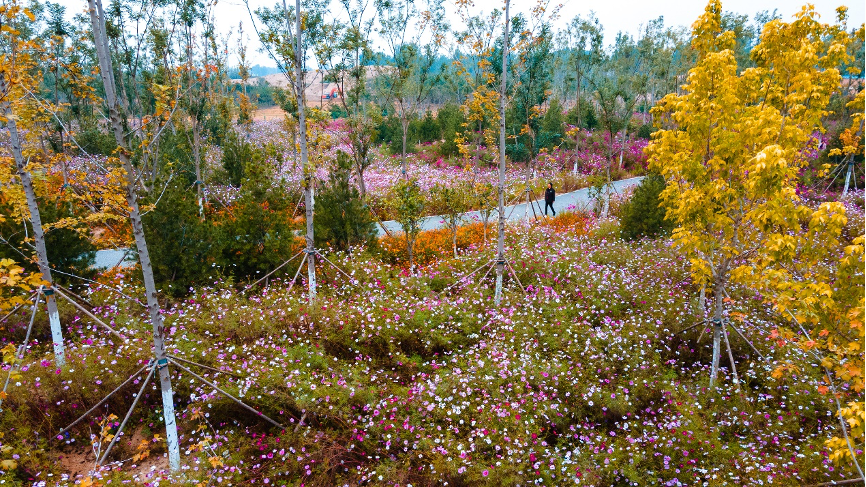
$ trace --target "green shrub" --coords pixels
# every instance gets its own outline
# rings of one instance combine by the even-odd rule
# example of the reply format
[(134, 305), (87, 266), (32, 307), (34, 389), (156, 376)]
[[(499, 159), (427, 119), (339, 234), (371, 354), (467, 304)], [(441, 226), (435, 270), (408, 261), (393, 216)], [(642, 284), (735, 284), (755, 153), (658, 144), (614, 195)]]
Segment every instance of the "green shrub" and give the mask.
[(462, 124), (464, 120), (463, 113), (457, 105), (450, 103), (440, 108), (437, 113), (437, 121), (439, 125), (442, 139), (442, 143), (438, 146), (439, 155), (443, 157), (455, 156), (459, 154), (459, 148), (455, 140), (457, 135), (461, 130)]
[(428, 109), (422, 119), (413, 123), (415, 130), (412, 131), (412, 136), (424, 143), (430, 143), (439, 140), (441, 135), (441, 130), (436, 120), (433, 116), (431, 111)]
[(645, 139), (650, 139), (653, 131), (653, 126), (650, 124), (642, 124), (637, 131), (637, 137)]
[(553, 149), (559, 145), (564, 134), (564, 127), (563, 108), (557, 98), (552, 98), (548, 107), (540, 123), (540, 129), (537, 144), (539, 148)]
[[(244, 166), (245, 178), (241, 186), (240, 196), (232, 207), (231, 212), (218, 222), (223, 228), (225, 239), (223, 254), (226, 264), (226, 271), (238, 278), (253, 278), (271, 271), (290, 257), (301, 246), (296, 238), (297, 226), (291, 221), (296, 200), (289, 195), (284, 183), (275, 181), (273, 168), (258, 158), (254, 158)], [(279, 275), (284, 275), (287, 269), (283, 269)]]
[(258, 156), (260, 156), (252, 145), (244, 140), (235, 132), (231, 131), (227, 136), (223, 146), (222, 165), (227, 174), (229, 182), (232, 186), (239, 187), (245, 176), (244, 171), (245, 164)]
[(195, 188), (173, 182), (165, 190), (153, 209), (142, 216), (155, 279), (165, 293), (176, 297), (186, 295), (192, 286), (210, 284), (219, 274), (219, 269), (222, 264), (223, 239), (220, 234), (220, 229), (209, 220), (201, 220)]
[(580, 128), (592, 130), (599, 126), (598, 118), (596, 114), (595, 108), (591, 102), (589, 97), (583, 96), (580, 101), (579, 109), (577, 106), (573, 107), (567, 112), (565, 120), (567, 124), (578, 125), (578, 112), (580, 115)]
[(664, 178), (658, 174), (649, 174), (642, 181), (634, 193), (630, 201), (622, 207), (621, 220), (621, 237), (626, 240), (634, 240), (645, 237), (654, 238), (668, 234), (673, 229), (673, 223), (665, 218), (665, 209), (660, 206), (659, 196), (665, 185)]
[(343, 151), (338, 151), (336, 161), (336, 168), (331, 171), (328, 182), (316, 198), (316, 216), (314, 220), (316, 246), (320, 247), (324, 244), (331, 245), (334, 249), (343, 251), (347, 250), (353, 245), (364, 244), (368, 245), (375, 242), (377, 232), (369, 210), (362, 201), (358, 190), (350, 181), (352, 170), (352, 162), (349, 156)]
[[(47, 198), (38, 198), (38, 204), (45, 234), (45, 244), (51, 268), (61, 272), (52, 273), (55, 280), (65, 285), (76, 285), (85, 284), (82, 280), (69, 276), (69, 274), (90, 279), (97, 273), (92, 267), (95, 262), (96, 247), (87, 239), (86, 233), (72, 227), (51, 227), (62, 219), (76, 216), (74, 210), (68, 203)], [(37, 272), (38, 268), (35, 262), (26, 261), (19, 252), (29, 255), (33, 254), (31, 245), (25, 242), (25, 237), (34, 235), (29, 220), (18, 220), (8, 217), (0, 223), (0, 234), (5, 240), (0, 247), (0, 258), (10, 258), (22, 265), (30, 272)], [(14, 215), (11, 205), (5, 204), (0, 207), (0, 215)]]
[(84, 125), (81, 128), (75, 135), (75, 140), (82, 150), (89, 154), (93, 154), (112, 155), (117, 146), (114, 136), (106, 130), (102, 130), (95, 121)]

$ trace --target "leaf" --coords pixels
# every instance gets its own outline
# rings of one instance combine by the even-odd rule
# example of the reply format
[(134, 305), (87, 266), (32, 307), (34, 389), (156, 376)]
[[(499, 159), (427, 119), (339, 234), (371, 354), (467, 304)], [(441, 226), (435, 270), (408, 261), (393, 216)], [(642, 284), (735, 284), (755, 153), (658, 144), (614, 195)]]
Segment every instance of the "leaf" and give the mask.
[(0, 469), (5, 470), (3, 471), (8, 471), (16, 469), (18, 464), (15, 460), (8, 459), (6, 460), (0, 461)]

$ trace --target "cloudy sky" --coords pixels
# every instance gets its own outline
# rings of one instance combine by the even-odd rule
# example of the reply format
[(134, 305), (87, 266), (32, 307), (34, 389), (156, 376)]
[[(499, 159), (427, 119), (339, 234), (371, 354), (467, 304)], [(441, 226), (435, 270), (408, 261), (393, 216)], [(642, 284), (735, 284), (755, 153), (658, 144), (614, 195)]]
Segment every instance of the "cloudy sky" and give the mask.
[[(563, 0), (559, 18), (555, 23), (556, 31), (577, 15), (586, 15), (593, 9), (604, 28), (606, 45), (612, 43), (617, 33), (621, 31), (636, 35), (640, 25), (663, 15), (666, 26), (690, 26), (703, 11), (706, 2), (699, 0), (606, 0), (589, 2), (584, 0)], [(251, 20), (244, 0), (217, 0), (214, 9), (218, 30), (225, 35), (231, 30), (236, 37), (229, 44), (235, 47), (238, 23), (243, 21), (245, 31), (250, 38), (248, 51), (253, 63), (274, 67), (274, 62), (264, 53), (258, 52), (259, 45), (251, 28)], [(777, 10), (786, 20), (800, 10), (806, 0), (723, 0), (724, 10), (755, 16), (756, 12)], [(811, 0), (823, 21), (832, 22), (835, 16), (835, 8), (846, 4), (849, 8), (849, 26), (859, 25), (864, 22), (864, 0), (857, 0)], [(83, 11), (86, 5), (86, 0), (54, 0), (67, 6), (69, 15)], [(505, 5), (501, 0), (474, 0), (477, 11), (487, 11)], [(445, 9), (450, 14), (448, 19), (453, 28), (459, 28), (460, 24), (453, 14), (456, 10), (453, 0), (445, 0)], [(525, 11), (535, 4), (535, 0), (512, 0), (512, 10)], [(273, 6), (278, 0), (248, 0), (252, 11), (261, 6)], [(340, 17), (342, 8), (336, 2), (332, 2), (334, 14)]]

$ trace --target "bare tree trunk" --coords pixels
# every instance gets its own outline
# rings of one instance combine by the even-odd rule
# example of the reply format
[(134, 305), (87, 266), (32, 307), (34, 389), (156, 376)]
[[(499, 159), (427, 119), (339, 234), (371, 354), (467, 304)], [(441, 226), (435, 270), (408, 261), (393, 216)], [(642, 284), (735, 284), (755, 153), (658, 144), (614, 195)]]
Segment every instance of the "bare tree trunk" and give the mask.
[(299, 133), (300, 139), (301, 161), (305, 177), (305, 185), (306, 241), (308, 264), (308, 296), (310, 300), (315, 300), (317, 288), (315, 265), (314, 229), (313, 221), (314, 215), (314, 203), (313, 170), (309, 164), (305, 112), (305, 105), (304, 82), (301, 29), (301, 9), (300, 0), (296, 0), (295, 28), (296, 32), (295, 61), (296, 83), (295, 90), (298, 108)]
[(609, 189), (611, 184), (611, 180), (610, 169), (611, 162), (609, 160), (606, 170), (606, 181), (604, 189), (604, 193), (603, 198), (604, 198), (602, 211), (601, 216), (602, 219), (606, 219), (608, 217), (609, 209), (610, 197), (610, 193)]
[(136, 186), (136, 172), (129, 155), (129, 149), (123, 129), (123, 112), (118, 99), (114, 80), (112, 63), (105, 33), (105, 23), (101, 0), (89, 0), (89, 10), (102, 80), (104, 85), (112, 129), (119, 149), (119, 157), (126, 172), (127, 182), (125, 190), (135, 242), (138, 252), (143, 274), (147, 305), (152, 325), (155, 357), (157, 361), (163, 402), (163, 414), (166, 427), (166, 437), (170, 469), (176, 472), (180, 467), (180, 459), (177, 429), (174, 410), (172, 386), (163, 337), (164, 330), (152, 268), (137, 199)]
[(724, 293), (725, 289), (724, 282), (717, 281), (715, 285), (714, 294), (714, 307), (715, 307), (713, 319), (713, 341), (712, 362), (710, 380), (710, 388), (714, 387), (717, 378), (721, 347), (720, 341), (721, 337), (723, 302)]
[(703, 317), (705, 313), (706, 299), (706, 286), (702, 286), (699, 297), (698, 303), (699, 317)]
[[(850, 156), (848, 156), (848, 160), (849, 160), (845, 178), (842, 196), (846, 196), (849, 189), (849, 185), (851, 180), (851, 176), (853, 172), (853, 158)], [(856, 177), (855, 179), (855, 187), (856, 185)]]
[(193, 155), (195, 167), (196, 179), (197, 198), (201, 220), (204, 220), (203, 189), (202, 187), (203, 183), (201, 167), (201, 140), (199, 122), (194, 119), (193, 122)]
[(494, 300), (495, 307), (500, 305), (502, 296), (502, 284), (505, 264), (504, 249), (504, 228), (505, 224), (504, 203), (505, 160), (506, 138), (506, 130), (505, 111), (507, 87), (506, 83), (508, 62), (509, 40), (508, 32), (510, 17), (510, 0), (506, 0), (505, 10), (504, 43), (502, 58), (502, 72), (499, 113), (500, 119), (499, 175), (498, 184), (498, 228), (497, 247), (496, 278)]
[(622, 136), (621, 134), (622, 140), (619, 155), (619, 169), (622, 170), (623, 168), (623, 161), (624, 145), (627, 139), (626, 128), (623, 128), (622, 131)]
[(412, 237), (407, 233), (406, 237), (407, 243), (407, 248), (409, 260), (409, 266), (410, 276), (414, 276), (414, 245), (415, 241), (414, 237)]
[(406, 169), (407, 138), (408, 136), (408, 119), (404, 114), (401, 118), (402, 138), (402, 145), (401, 168), (402, 176), (406, 177), (407, 172)]
[[(46, 249), (43, 227), (36, 197), (30, 174), (27, 170), (27, 163), (24, 159), (16, 121), (8, 99), (0, 105), (0, 111), (6, 119), (6, 124), (10, 134), (11, 147), (16, 166), (25, 194), (33, 230), (34, 244), (36, 250), (38, 266), (49, 288), (44, 293), (46, 298), (56, 366), (62, 368), (65, 364), (65, 352), (61, 326), (55, 297), (52, 290), (53, 282)], [(0, 71), (0, 92), (8, 93), (8, 82), (5, 76)]]
[(573, 174), (576, 175), (578, 171), (579, 159), (580, 126), (580, 90), (580, 72), (578, 68), (577, 73), (577, 85), (576, 100), (577, 122), (577, 134), (575, 138), (576, 145), (575, 148), (575, 159), (573, 171)]
[(452, 227), (452, 241), (454, 258), (458, 258), (457, 251), (457, 234), (458, 226), (455, 224), (456, 225)]

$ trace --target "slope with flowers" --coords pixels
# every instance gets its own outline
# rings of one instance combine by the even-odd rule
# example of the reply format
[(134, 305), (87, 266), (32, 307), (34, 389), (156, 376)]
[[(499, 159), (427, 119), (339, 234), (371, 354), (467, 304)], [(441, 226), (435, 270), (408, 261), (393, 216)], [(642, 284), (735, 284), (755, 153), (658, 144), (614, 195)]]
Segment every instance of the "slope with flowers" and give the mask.
[[(4, 460), (16, 463), (0, 478), (13, 483), (109, 485), (125, 479), (146, 485), (174, 485), (182, 480), (195, 485), (688, 485), (805, 484), (852, 478), (851, 468), (830, 463), (824, 441), (838, 433), (828, 396), (820, 393), (821, 375), (803, 349), (778, 346), (772, 334), (778, 319), (760, 297), (745, 289), (734, 289), (725, 312), (743, 317), (737, 326), (769, 362), (763, 361), (739, 336), (730, 337), (743, 390), (737, 391), (725, 362), (719, 389), (708, 390), (709, 344), (698, 326), (697, 289), (690, 281), (688, 263), (668, 240), (621, 242), (616, 223), (566, 213), (537, 227), (508, 226), (507, 249), (525, 293), (509, 279), (502, 308), (492, 306), (492, 279), (469, 278), (450, 288), (456, 278), (489, 259), (492, 250), (476, 240), (458, 259), (431, 259), (417, 277), (366, 253), (331, 256), (355, 281), (324, 268), (319, 300), (310, 304), (299, 290), (279, 281), (243, 296), (228, 283), (217, 283), (165, 308), (167, 344), (173, 355), (214, 367), (201, 374), (286, 426), (281, 432), (179, 370), (174, 369), (183, 458), (182, 473), (168, 477), (157, 386), (149, 385), (107, 467), (95, 469), (93, 452), (104, 448), (131, 402), (133, 384), (66, 434), (56, 433), (145, 363), (151, 352), (144, 308), (105, 288), (91, 287), (84, 296), (95, 306), (93, 312), (130, 339), (126, 344), (108, 336), (73, 308), (63, 307), (63, 323), (69, 323), (69, 371), (58, 372), (48, 360), (47, 324), (39, 323), (24, 367), (13, 380), (0, 415)], [(21, 342), (28, 315), (19, 312), (5, 325), (4, 344)], [(118, 274), (102, 278), (126, 294), (137, 295), (137, 276)], [(797, 373), (774, 377), (771, 373), (779, 363), (801, 363)], [(74, 456), (86, 462), (79, 471), (64, 470), (59, 458)]]

